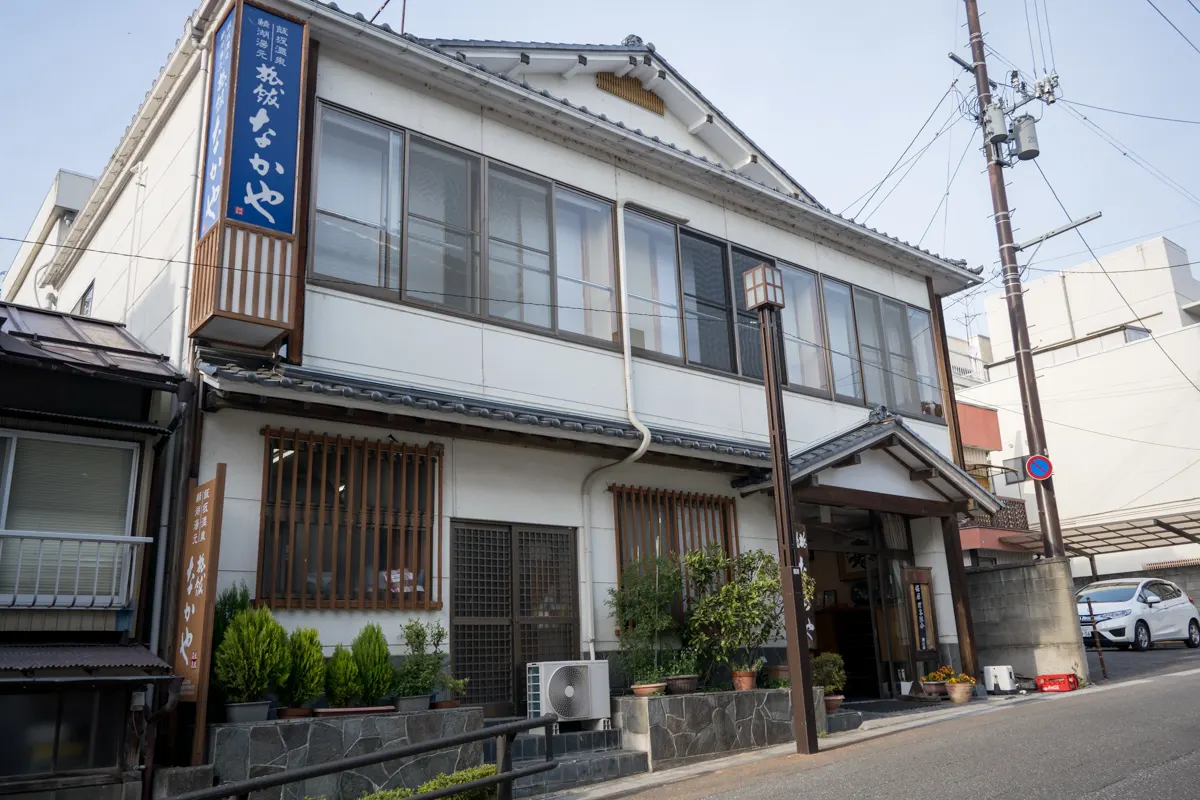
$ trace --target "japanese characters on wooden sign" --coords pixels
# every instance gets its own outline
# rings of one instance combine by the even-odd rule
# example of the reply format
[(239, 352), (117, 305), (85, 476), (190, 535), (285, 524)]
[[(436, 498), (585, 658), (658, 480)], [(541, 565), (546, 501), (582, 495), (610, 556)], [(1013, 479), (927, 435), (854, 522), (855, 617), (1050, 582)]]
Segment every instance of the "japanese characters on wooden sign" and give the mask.
[(224, 174), (226, 141), (235, 21), (235, 14), (230, 13), (218, 30), (215, 39), (208, 116), (208, 127), (204, 165), (202, 210), (199, 225), (199, 235), (201, 239), (217, 221), (220, 213)]
[(184, 532), (182, 568), (179, 590), (177, 633), (174, 662), (175, 673), (183, 677), (180, 700), (203, 703), (206, 694), (210, 657), (209, 646), (211, 639), (212, 611), (214, 603), (225, 477), (225, 464), (218, 464), (214, 478), (193, 488), (189, 497)]
[(904, 568), (903, 573), (904, 583), (908, 585), (908, 592), (912, 618), (914, 644), (918, 653), (937, 652), (937, 633), (933, 610), (932, 571), (928, 568)]
[(227, 214), (229, 218), (288, 235), (294, 234), (302, 98), (304, 25), (250, 5), (243, 5), (237, 57), (237, 84), (234, 94), (234, 117), (230, 128), (231, 152)]

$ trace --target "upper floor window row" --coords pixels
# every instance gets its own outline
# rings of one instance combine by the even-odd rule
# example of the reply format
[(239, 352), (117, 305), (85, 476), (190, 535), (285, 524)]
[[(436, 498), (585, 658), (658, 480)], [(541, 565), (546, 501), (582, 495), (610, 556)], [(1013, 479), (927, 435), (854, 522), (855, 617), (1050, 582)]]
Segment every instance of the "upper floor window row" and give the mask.
[[(427, 304), (541, 330), (619, 342), (615, 277), (614, 204), (483, 157), (323, 106), (320, 115), (311, 270), (316, 278), (354, 286), (357, 292)], [(763, 375), (757, 316), (746, 308), (741, 275), (762, 262), (777, 264), (784, 272), (783, 346), (787, 381), (793, 389), (855, 403), (881, 404), (913, 415), (942, 416), (929, 313), (650, 216), (627, 210), (624, 218), (631, 346), (669, 359), (760, 380)]]
[(447, 146), (322, 107), (316, 184), (312, 271), (317, 276), (377, 293), (548, 330), (612, 341), (617, 330), (614, 269), (613, 204)]

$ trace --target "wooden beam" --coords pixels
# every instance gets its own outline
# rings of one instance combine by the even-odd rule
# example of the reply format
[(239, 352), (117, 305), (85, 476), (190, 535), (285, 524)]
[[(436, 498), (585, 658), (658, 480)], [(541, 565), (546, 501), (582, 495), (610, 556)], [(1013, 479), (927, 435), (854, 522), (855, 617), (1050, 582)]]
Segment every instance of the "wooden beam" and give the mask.
[(879, 450), (899, 446), (900, 442), (899, 437), (895, 435), (891, 435), (869, 447), (873, 450)]
[(577, 55), (577, 61), (562, 74), (562, 79), (568, 79), (572, 77), (588, 65), (588, 60), (586, 56), (582, 55)]
[(950, 580), (951, 593), (963, 672), (976, 678), (980, 678), (972, 616), (964, 564), (961, 537), (956, 517), (943, 517), (941, 522), (946, 562)]
[(914, 481), (928, 481), (939, 477), (940, 473), (937, 469), (933, 468), (920, 469), (910, 470), (910, 480)]
[(940, 384), (945, 418), (949, 429), (952, 459), (957, 466), (965, 468), (961, 430), (957, 407), (956, 393), (950, 363), (950, 356), (941, 300), (936, 294), (932, 277), (927, 277), (926, 282), (930, 308), (935, 360)]
[(1200, 544), (1200, 538), (1164, 521), (1160, 519), (1153, 519), (1152, 523), (1157, 526), (1191, 542)]
[(861, 465), (862, 461), (862, 454), (856, 453), (831, 465), (830, 468), (835, 469), (840, 469), (845, 467)]
[(912, 498), (834, 486), (801, 487), (797, 485), (792, 492), (796, 500), (821, 505), (848, 507), (920, 517), (948, 517), (966, 510), (966, 501), (950, 503), (919, 498)]
[(817, 474), (815, 473), (804, 477), (793, 484), (794, 488), (805, 489), (815, 488), (820, 486), (820, 482)]

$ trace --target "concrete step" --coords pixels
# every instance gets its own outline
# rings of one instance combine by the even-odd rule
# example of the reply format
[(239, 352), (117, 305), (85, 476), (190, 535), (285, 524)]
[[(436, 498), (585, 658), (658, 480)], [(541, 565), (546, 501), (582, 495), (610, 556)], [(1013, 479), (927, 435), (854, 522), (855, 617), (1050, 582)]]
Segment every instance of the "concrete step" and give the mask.
[[(556, 754), (558, 765), (554, 770), (520, 779), (514, 783), (513, 793), (516, 798), (530, 797), (628, 777), (649, 771), (648, 754), (640, 751), (602, 750), (597, 751)], [(536, 758), (514, 761), (514, 768), (532, 765), (541, 760)]]
[(863, 716), (860, 712), (840, 710), (826, 715), (827, 733), (832, 734), (839, 733), (859, 728), (863, 723)]
[[(620, 729), (611, 730), (566, 732), (553, 735), (553, 744), (555, 756), (584, 752), (593, 752), (619, 749), (621, 745)], [(545, 735), (523, 733), (514, 738), (512, 756), (514, 760), (544, 758), (547, 744)], [(496, 763), (495, 738), (483, 741), (484, 760), (488, 763)]]

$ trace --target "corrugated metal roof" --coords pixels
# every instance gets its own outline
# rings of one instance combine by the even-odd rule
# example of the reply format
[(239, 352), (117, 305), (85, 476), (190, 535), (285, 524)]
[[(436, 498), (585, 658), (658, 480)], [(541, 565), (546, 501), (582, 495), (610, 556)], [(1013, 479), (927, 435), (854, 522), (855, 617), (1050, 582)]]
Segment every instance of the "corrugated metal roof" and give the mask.
[(41, 365), (75, 369), (88, 374), (148, 381), (170, 390), (184, 379), (170, 364), (167, 357), (153, 352), (128, 332), (122, 324), (20, 305), (0, 302), (0, 357), (12, 361), (37, 362)]
[(36, 670), (133, 668), (157, 672), (170, 672), (170, 666), (141, 645), (99, 645), (58, 644), (54, 645), (0, 645), (0, 672), (7, 671), (27, 672)]
[(1181, 568), (1200, 566), (1200, 558), (1195, 558), (1191, 559), (1183, 559), (1143, 563), (1143, 570), (1157, 570)]
[[(200, 371), (223, 382), (228, 381), (286, 390), (309, 395), (315, 394), (371, 402), (393, 407), (402, 406), (493, 421), (634, 441), (642, 435), (628, 422), (494, 401), (486, 398), (441, 393), (417, 387), (386, 384), (279, 364), (258, 367), (231, 362), (222, 364), (202, 359), (198, 364)], [(769, 461), (769, 447), (654, 427), (651, 431), (653, 444), (691, 450), (722, 456)]]

